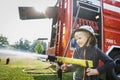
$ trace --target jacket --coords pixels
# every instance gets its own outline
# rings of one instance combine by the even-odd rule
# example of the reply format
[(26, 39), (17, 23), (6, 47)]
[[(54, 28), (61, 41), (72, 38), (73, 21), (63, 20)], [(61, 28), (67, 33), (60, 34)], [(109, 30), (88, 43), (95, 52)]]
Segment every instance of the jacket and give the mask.
[[(89, 47), (79, 48), (79, 47), (75, 49), (75, 50), (72, 57), (75, 58), (79, 59), (92, 60), (93, 62), (93, 67), (91, 67), (95, 69), (96, 67), (99, 73), (100, 74), (101, 74), (107, 71), (108, 70), (112, 69), (115, 65), (113, 60), (111, 60), (113, 59), (103, 53), (100, 49), (94, 46), (87, 46)], [(73, 65), (74, 71), (75, 69), (74, 76), (74, 77), (80, 79), (78, 80), (82, 80), (84, 77), (84, 80), (98, 80), (98, 76), (97, 75), (93, 76), (90, 76), (90, 77), (86, 75), (86, 71), (87, 67), (85, 68), (77, 65)], [(104, 64), (105, 65), (99, 66), (99, 63), (100, 59)]]

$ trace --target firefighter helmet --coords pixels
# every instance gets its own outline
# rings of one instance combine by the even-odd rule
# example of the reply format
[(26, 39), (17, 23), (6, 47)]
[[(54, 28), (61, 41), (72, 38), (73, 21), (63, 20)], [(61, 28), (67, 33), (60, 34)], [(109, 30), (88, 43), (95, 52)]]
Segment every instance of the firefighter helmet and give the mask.
[(95, 35), (94, 31), (92, 27), (87, 25), (84, 25), (80, 27), (79, 30), (84, 30), (89, 32), (93, 35)]
[(90, 33), (93, 38), (93, 40), (92, 44), (95, 45), (96, 44), (96, 40), (94, 31), (92, 27), (88, 25), (84, 25), (80, 27), (74, 31), (74, 33), (80, 31), (86, 31)]

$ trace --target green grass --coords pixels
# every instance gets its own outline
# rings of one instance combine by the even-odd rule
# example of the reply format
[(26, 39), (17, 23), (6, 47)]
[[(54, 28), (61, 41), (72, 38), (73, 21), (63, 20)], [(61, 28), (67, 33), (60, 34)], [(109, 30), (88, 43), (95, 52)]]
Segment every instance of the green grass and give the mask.
[[(56, 66), (53, 66), (47, 69), (43, 69), (51, 65), (49, 62), (43, 62), (39, 60), (32, 58), (18, 58), (10, 57), (10, 62), (7, 66), (6, 63), (6, 58), (8, 57), (0, 57), (1, 58), (0, 67), (0, 80), (58, 80), (57, 75), (58, 74), (46, 74), (44, 73), (52, 72), (56, 72), (55, 67)], [(72, 80), (72, 72), (66, 72), (68, 73), (63, 73), (63, 80)], [(34, 70), (31, 70), (32, 68)], [(25, 70), (24, 72), (22, 71)], [(29, 68), (30, 70), (28, 70)], [(33, 73), (35, 74), (32, 74)]]

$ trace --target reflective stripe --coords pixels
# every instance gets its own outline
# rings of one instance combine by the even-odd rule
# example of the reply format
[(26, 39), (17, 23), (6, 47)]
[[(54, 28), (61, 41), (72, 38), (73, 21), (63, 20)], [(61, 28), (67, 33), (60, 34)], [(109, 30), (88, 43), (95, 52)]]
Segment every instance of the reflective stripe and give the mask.
[(115, 12), (120, 13), (120, 8), (119, 7), (108, 4), (104, 3), (104, 5), (103, 5), (105, 9), (110, 10)]

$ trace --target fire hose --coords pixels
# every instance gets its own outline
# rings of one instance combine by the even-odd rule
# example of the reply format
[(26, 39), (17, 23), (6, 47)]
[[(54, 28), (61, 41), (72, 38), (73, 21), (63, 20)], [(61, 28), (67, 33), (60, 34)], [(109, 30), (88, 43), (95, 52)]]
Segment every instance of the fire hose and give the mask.
[(89, 60), (78, 59), (70, 58), (65, 57), (53, 56), (48, 55), (48, 60), (55, 62), (66, 63), (70, 64), (74, 64), (84, 67), (93, 67), (93, 61)]
[[(73, 64), (78, 65), (83, 67), (87, 67), (88, 68), (93, 67), (93, 61), (91, 60), (86, 60), (80, 59), (70, 58), (57, 56), (47, 55), (40, 55), (39, 57), (43, 59), (43, 58), (50, 61), (51, 62), (56, 62), (59, 64), (57, 65), (62, 65), (64, 63), (69, 64)], [(59, 80), (62, 80), (62, 71), (60, 68), (57, 72)]]
[(88, 67), (93, 67), (93, 61), (91, 60), (86, 60), (73, 58), (63, 57), (58, 56), (46, 55), (41, 55), (38, 57), (46, 59), (52, 62), (66, 63), (71, 64), (75, 64), (83, 67), (87, 67), (90, 68)]

